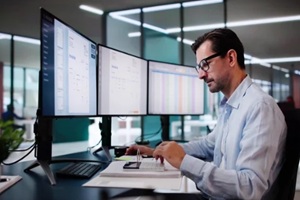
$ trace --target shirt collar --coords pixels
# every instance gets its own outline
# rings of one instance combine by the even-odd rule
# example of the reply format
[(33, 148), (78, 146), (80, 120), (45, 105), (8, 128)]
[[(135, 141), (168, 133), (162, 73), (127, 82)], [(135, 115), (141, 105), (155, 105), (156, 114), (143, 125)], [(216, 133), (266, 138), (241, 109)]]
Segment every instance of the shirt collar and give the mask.
[(232, 107), (237, 109), (238, 108), (242, 98), (246, 93), (247, 90), (253, 83), (248, 74), (235, 90), (232, 94), (228, 100), (227, 100), (225, 96), (223, 98), (221, 102), (221, 105), (225, 105), (226, 103)]

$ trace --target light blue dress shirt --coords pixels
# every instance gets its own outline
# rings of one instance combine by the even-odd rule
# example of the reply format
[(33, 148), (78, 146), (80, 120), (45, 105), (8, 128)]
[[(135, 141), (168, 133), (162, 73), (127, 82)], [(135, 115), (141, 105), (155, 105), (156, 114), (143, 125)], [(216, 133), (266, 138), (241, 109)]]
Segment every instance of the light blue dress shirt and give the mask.
[(221, 103), (221, 109), (217, 125), (211, 133), (197, 141), (190, 142), (183, 145), (186, 155), (183, 160), (180, 169), (184, 175), (191, 179), (195, 182), (198, 189), (213, 199), (250, 199), (255, 200), (262, 199), (263, 195), (267, 194), (270, 187), (275, 180), (282, 166), (282, 158), (286, 136), (287, 129), (284, 117), (281, 111), (272, 97), (267, 94), (247, 76), (234, 92), (228, 100), (224, 98)]

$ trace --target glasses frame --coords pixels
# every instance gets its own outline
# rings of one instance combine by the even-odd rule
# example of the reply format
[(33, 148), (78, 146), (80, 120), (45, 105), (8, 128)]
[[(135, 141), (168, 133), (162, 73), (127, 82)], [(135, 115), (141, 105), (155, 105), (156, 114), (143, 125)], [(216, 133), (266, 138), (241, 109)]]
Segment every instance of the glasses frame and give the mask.
[(223, 53), (219, 52), (217, 53), (216, 53), (201, 60), (195, 67), (196, 70), (199, 74), (199, 71), (200, 69), (204, 71), (205, 72), (207, 72), (208, 71), (210, 67), (208, 61), (209, 60), (218, 56), (223, 55), (221, 54)]

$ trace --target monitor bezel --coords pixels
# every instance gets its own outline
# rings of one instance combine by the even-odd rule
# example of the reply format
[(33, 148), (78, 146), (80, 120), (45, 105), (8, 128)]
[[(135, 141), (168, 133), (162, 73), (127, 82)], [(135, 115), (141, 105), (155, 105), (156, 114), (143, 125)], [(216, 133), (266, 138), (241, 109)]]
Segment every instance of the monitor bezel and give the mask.
[[(150, 62), (166, 64), (170, 64), (171, 65), (183, 67), (192, 68), (196, 71), (194, 72), (197, 73), (194, 66), (182, 64), (175, 63), (163, 61), (153, 60), (151, 59), (146, 61), (148, 61), (148, 77), (147, 100), (147, 110), (148, 116), (197, 116), (204, 115), (205, 113), (205, 103), (203, 100), (203, 112), (201, 113), (191, 113), (193, 114), (187, 113), (174, 113), (176, 114), (170, 113), (171, 114), (163, 113), (151, 113), (149, 112), (149, 108), (150, 102), (149, 104), (150, 96), (150, 77), (149, 79), (150, 73)], [(205, 91), (205, 86), (203, 83), (203, 94)], [(204, 99), (204, 96), (203, 97)]]
[(96, 80), (100, 81), (99, 72), (100, 67), (99, 66), (99, 47), (104, 47), (114, 51), (128, 55), (142, 60), (146, 62), (146, 84), (146, 110), (145, 114), (106, 114), (99, 114), (100, 101), (102, 99), (99, 99), (99, 83), (98, 81), (97, 88), (97, 96), (98, 100), (97, 105), (98, 105), (97, 110), (97, 116), (100, 117), (110, 116), (111, 117), (140, 117), (147, 116), (148, 114), (148, 81), (149, 79), (148, 74), (149, 76), (148, 71), (149, 67), (148, 66), (148, 60), (143, 58), (115, 48), (102, 44), (97, 44), (98, 59), (97, 60), (98, 63), (97, 74), (98, 79)]
[[(40, 48), (40, 76), (42, 76), (44, 70), (43, 63), (44, 59), (42, 50), (44, 42), (43, 41), (43, 30), (42, 32), (43, 24), (43, 20), (45, 15), (49, 16), (50, 18), (54, 20), (55, 19), (66, 26), (70, 29), (89, 41), (90, 42), (94, 44), (96, 48), (95, 52), (96, 54), (96, 58), (98, 57), (98, 51), (97, 46), (98, 44), (88, 37), (77, 30), (72, 26), (70, 25), (42, 7), (40, 7), (40, 43), (41, 41)], [(96, 64), (95, 70), (96, 76), (96, 92), (95, 90), (96, 96), (96, 110), (95, 114), (71, 115), (55, 115), (55, 113), (52, 115), (45, 115), (44, 110), (44, 106), (47, 106), (43, 104), (43, 88), (44, 84), (42, 78), (43, 77), (38, 77), (42, 80), (40, 80), (39, 89), (38, 105), (41, 112), (40, 113), (41, 116), (47, 118), (66, 118), (93, 117), (97, 117), (98, 103), (98, 99), (97, 101), (98, 95), (98, 79), (97, 75), (98, 69), (98, 59), (96, 59)]]

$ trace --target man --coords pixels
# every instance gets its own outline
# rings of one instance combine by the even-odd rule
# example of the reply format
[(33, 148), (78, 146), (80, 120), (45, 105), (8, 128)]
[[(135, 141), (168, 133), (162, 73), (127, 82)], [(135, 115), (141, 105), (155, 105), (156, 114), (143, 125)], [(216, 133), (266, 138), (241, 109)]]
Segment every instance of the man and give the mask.
[[(9, 104), (7, 105), (7, 109), (6, 111), (2, 113), (2, 119), (4, 122), (7, 121), (11, 120), (14, 121), (16, 119), (20, 120), (24, 120), (25, 118), (19, 116), (14, 112), (14, 108), (13, 105)], [(13, 127), (17, 129), (20, 128), (24, 130), (25, 130), (25, 125), (21, 125), (13, 124)]]
[(269, 199), (269, 192), (282, 166), (282, 158), (286, 136), (287, 129), (283, 115), (273, 98), (261, 90), (257, 85), (252, 82), (250, 77), (246, 74), (244, 62), (244, 49), (242, 44), (236, 34), (229, 29), (216, 29), (198, 38), (192, 46), (192, 48), (196, 55), (199, 78), (204, 80), (211, 92), (221, 92), (225, 95), (220, 105), (221, 109), (217, 125), (211, 133), (199, 140), (180, 145), (175, 142), (162, 142), (155, 150), (149, 148), (136, 145), (129, 148), (126, 154), (131, 154), (135, 149), (140, 149), (141, 153), (150, 154), (157, 158), (165, 159), (172, 165), (181, 170), (184, 175), (193, 180), (200, 191), (212, 199)]

